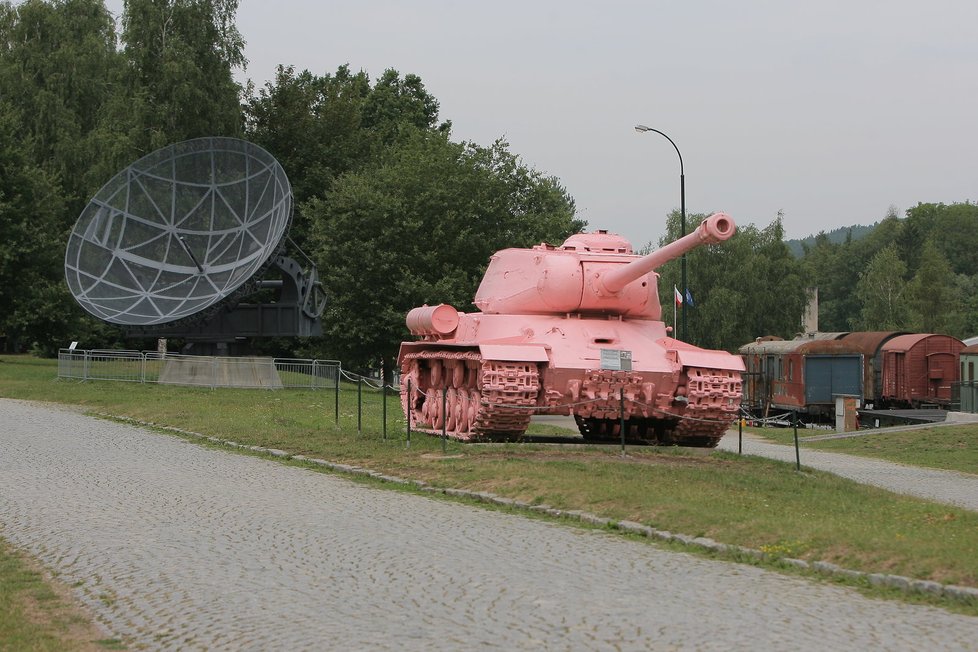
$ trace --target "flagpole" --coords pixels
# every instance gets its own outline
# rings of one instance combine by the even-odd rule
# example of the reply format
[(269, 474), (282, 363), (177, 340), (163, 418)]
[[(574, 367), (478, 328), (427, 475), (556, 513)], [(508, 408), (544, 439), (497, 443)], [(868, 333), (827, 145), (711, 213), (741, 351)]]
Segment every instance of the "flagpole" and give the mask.
[(674, 285), (674, 293), (672, 302), (674, 307), (674, 324), (673, 337), (677, 339), (678, 334), (676, 330), (678, 326), (677, 319), (678, 303), (676, 300), (676, 296), (677, 290)]

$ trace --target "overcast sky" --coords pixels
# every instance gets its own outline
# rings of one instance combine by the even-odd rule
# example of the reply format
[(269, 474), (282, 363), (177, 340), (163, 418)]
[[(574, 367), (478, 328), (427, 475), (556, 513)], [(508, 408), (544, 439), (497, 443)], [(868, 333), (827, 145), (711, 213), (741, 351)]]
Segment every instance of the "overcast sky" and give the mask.
[[(768, 225), (782, 209), (788, 237), (800, 237), (850, 224), (872, 224), (894, 206), (900, 215), (918, 202), (978, 201), (978, 1), (919, 0), (786, 2), (773, 0), (645, 2), (560, 0), (495, 0), (488, 2), (421, 0), (386, 1), (240, 0), (237, 24), (246, 42), (247, 72), (238, 75), (261, 86), (281, 63), (323, 74), (345, 63), (375, 79), (387, 68), (418, 75), (440, 103), (441, 117), (452, 121), (454, 138), (486, 145), (501, 137), (531, 167), (562, 180), (590, 227), (617, 230), (639, 246), (662, 236), (665, 214), (680, 206), (679, 157), (666, 139), (654, 133), (636, 134), (634, 125), (642, 123), (667, 133), (682, 151), (689, 214), (725, 210), (740, 224)], [(118, 14), (122, 0), (109, 0), (109, 9)]]

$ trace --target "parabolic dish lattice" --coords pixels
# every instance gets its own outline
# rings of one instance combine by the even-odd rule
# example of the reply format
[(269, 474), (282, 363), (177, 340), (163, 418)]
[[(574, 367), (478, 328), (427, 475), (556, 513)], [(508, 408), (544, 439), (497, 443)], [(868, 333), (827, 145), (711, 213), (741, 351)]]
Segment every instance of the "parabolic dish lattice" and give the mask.
[(292, 192), (283, 168), (267, 151), (249, 142), (228, 138), (201, 138), (173, 144), (141, 158), (110, 180), (83, 210), (70, 235), (65, 258), (65, 271), (69, 289), (84, 309), (107, 322), (130, 326), (148, 326), (171, 323), (199, 313), (231, 296), (265, 267), (279, 250), (292, 216)]

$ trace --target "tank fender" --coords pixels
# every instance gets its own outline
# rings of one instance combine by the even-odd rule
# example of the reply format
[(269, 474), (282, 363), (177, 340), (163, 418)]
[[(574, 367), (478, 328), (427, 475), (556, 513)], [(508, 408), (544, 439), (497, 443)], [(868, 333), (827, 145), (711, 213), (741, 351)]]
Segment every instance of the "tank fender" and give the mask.
[(402, 342), (399, 348), (397, 360), (397, 364), (400, 365), (406, 355), (431, 350), (446, 350), (455, 352), (469, 350), (471, 351), (477, 348), (473, 345), (464, 343), (460, 344), (452, 342), (438, 341), (416, 341), (412, 342)]
[(685, 367), (696, 367), (725, 370), (742, 371), (746, 370), (742, 357), (720, 351), (686, 350), (675, 350), (679, 363)]
[(533, 362), (549, 362), (547, 347), (539, 344), (479, 344), (480, 355), (485, 360), (490, 360), (514, 362), (524, 361)]

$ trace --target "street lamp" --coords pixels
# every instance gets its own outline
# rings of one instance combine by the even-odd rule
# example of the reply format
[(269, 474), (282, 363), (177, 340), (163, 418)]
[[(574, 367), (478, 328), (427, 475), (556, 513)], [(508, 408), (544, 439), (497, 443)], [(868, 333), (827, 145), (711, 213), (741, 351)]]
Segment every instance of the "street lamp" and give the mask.
[[(682, 157), (679, 148), (669, 136), (661, 131), (644, 125), (635, 125), (635, 130), (640, 133), (649, 132), (654, 132), (664, 137), (671, 143), (678, 155), (680, 164), (681, 211), (681, 237), (686, 235), (685, 185), (684, 182), (684, 173)], [(687, 333), (686, 306), (686, 302), (685, 298), (687, 290), (687, 269), (686, 254), (684, 253), (681, 258), (681, 282), (683, 289), (683, 301), (682, 308), (681, 333), (680, 338), (685, 342)]]

